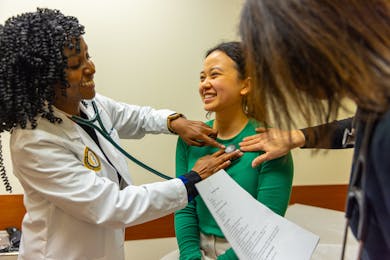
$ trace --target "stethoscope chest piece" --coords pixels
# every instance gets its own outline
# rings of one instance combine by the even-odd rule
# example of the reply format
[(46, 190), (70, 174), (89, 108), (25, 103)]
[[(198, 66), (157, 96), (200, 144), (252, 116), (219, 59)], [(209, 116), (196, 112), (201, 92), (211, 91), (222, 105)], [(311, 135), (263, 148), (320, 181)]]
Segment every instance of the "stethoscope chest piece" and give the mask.
[(233, 144), (228, 145), (225, 149), (225, 153), (231, 153), (235, 151), (237, 149), (235, 145)]

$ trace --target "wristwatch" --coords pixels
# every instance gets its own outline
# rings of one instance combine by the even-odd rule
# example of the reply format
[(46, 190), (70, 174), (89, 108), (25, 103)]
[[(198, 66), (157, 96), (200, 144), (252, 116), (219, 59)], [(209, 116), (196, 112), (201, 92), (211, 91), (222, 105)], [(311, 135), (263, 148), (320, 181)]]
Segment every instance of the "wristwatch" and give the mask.
[(181, 117), (185, 118), (185, 116), (183, 114), (179, 113), (175, 113), (170, 115), (167, 117), (167, 127), (170, 132), (174, 134), (178, 134), (172, 129), (171, 125), (171, 122)]

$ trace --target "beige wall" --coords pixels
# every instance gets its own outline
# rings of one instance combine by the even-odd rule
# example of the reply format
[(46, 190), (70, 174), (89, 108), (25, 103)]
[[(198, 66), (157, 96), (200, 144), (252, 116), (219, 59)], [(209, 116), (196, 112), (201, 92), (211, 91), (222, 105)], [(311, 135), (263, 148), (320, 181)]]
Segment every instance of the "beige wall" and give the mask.
[[(170, 108), (186, 114), (191, 119), (205, 120), (204, 114), (197, 92), (197, 86), (202, 58), (206, 49), (223, 40), (237, 39), (237, 26), (242, 0), (113, 0), (109, 1), (51, 0), (42, 1), (20, 0), (0, 0), (0, 21), (2, 25), (7, 17), (26, 11), (33, 11), (36, 6), (60, 9), (63, 13), (76, 16), (86, 27), (86, 38), (90, 54), (97, 68), (95, 79), (97, 90), (101, 93), (118, 100), (135, 104), (152, 106), (156, 108)], [(294, 154), (296, 171), (294, 184), (325, 184), (346, 183), (348, 179), (351, 151), (333, 151), (326, 154), (321, 153), (313, 156), (310, 151), (296, 150)], [(172, 176), (174, 175), (174, 157), (176, 136), (149, 136), (141, 140), (126, 141), (122, 143), (127, 151), (148, 164)], [(127, 259), (156, 259), (175, 247), (175, 238), (144, 241), (133, 241), (125, 243)], [(2, 134), (6, 169), (15, 193), (22, 193), (21, 187), (13, 176), (9, 159), (8, 144), (9, 134)], [(129, 162), (130, 169), (136, 184), (160, 180)], [(0, 183), (0, 194), (5, 194), (4, 186)]]
[[(36, 6), (60, 9), (64, 14), (77, 16), (86, 29), (85, 38), (89, 47), (89, 51), (97, 69), (95, 79), (97, 91), (118, 100), (135, 104), (152, 106), (156, 108), (170, 108), (186, 114), (191, 119), (206, 120), (197, 91), (198, 78), (204, 52), (210, 47), (221, 41), (238, 39), (237, 28), (242, 0), (163, 0), (133, 0), (129, 1), (113, 0), (109, 1), (49, 0), (44, 1), (18, 0), (0, 0), (0, 23), (4, 23), (5, 19), (22, 12), (35, 10)], [(347, 183), (351, 157), (351, 151), (334, 151), (313, 155), (310, 151), (296, 150), (294, 154), (296, 172), (293, 184), (330, 184)], [(174, 176), (174, 159), (176, 136), (160, 136), (149, 136), (141, 140), (123, 141), (124, 148), (136, 157), (169, 175)], [(136, 184), (160, 180), (141, 169), (133, 163), (129, 163)], [(4, 153), (9, 177), (16, 193), (23, 193), (20, 187), (12, 175), (7, 152), (8, 134), (3, 134)], [(2, 184), (0, 185), (0, 194), (5, 192)]]

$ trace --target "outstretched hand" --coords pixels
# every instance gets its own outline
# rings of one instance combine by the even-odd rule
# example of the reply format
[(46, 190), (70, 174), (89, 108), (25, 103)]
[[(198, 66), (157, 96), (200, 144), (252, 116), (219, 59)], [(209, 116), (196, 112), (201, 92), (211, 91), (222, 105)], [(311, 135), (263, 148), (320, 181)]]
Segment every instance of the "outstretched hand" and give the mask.
[(199, 121), (195, 121), (189, 120), (183, 117), (181, 117), (171, 122), (171, 126), (174, 131), (189, 145), (194, 146), (212, 146), (218, 148), (224, 148), (224, 146), (218, 143), (215, 139), (217, 135), (217, 130), (213, 129), (204, 123)]
[(227, 167), (230, 165), (232, 160), (242, 156), (244, 154), (239, 150), (237, 149), (236, 151), (229, 153), (224, 153), (226, 152), (222, 149), (210, 155), (207, 155), (200, 158), (198, 160), (193, 167), (192, 170), (198, 173), (202, 179), (204, 179), (217, 172), (218, 171)]
[(287, 131), (274, 128), (269, 128), (267, 129), (262, 127), (255, 130), (259, 133), (245, 138), (239, 143), (241, 151), (264, 151), (264, 153), (257, 157), (252, 161), (252, 167), (255, 167), (261, 164), (262, 162), (278, 158), (285, 155), (292, 149), (297, 147), (301, 147), (305, 142), (305, 138), (303, 134), (300, 130), (295, 130)]

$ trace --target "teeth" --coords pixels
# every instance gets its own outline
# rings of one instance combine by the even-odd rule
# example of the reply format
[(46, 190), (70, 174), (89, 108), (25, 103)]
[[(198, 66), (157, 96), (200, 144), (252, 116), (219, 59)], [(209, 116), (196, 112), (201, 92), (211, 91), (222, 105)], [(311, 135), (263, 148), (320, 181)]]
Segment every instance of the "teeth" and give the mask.
[(95, 84), (94, 83), (93, 81), (89, 81), (87, 82), (83, 82), (82, 81), (81, 86), (86, 87), (91, 87)]
[(204, 98), (211, 98), (215, 96), (215, 95), (210, 94), (206, 94), (205, 96), (204, 94)]

